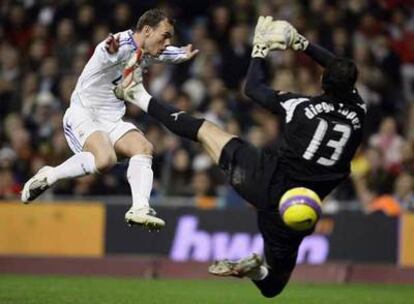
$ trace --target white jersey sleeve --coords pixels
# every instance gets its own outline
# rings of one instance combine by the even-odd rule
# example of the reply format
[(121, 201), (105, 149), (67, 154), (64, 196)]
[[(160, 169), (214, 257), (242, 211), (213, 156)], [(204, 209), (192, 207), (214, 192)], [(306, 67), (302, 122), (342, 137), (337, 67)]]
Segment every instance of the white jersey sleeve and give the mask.
[(147, 62), (148, 65), (154, 63), (170, 63), (177, 64), (187, 60), (187, 56), (184, 47), (168, 46), (163, 53), (162, 53), (157, 57), (148, 57)]
[(100, 62), (104, 65), (110, 65), (115, 64), (119, 62), (125, 61), (131, 53), (130, 51), (130, 47), (127, 46), (133, 43), (128, 40), (123, 39), (122, 41), (120, 38), (119, 47), (119, 48), (117, 52), (113, 54), (108, 53), (108, 52), (105, 47), (105, 41), (100, 42), (95, 49), (95, 52), (99, 58)]

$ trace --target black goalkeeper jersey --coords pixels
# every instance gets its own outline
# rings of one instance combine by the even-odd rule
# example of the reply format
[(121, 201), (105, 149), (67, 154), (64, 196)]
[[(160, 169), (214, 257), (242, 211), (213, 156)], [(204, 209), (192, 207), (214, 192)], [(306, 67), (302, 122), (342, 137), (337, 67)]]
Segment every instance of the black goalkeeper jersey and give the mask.
[[(366, 108), (364, 103), (356, 90), (346, 96), (334, 97), (328, 95), (312, 96), (306, 96), (299, 94), (276, 91), (268, 87), (265, 83), (265, 60), (258, 58), (252, 58), (247, 75), (245, 93), (255, 101), (273, 113), (283, 118), (283, 127), (282, 138), (276, 153), (278, 161), (277, 167), (293, 179), (307, 181), (320, 181), (339, 180), (344, 178), (349, 174), (351, 161), (362, 139), (362, 133)], [(319, 62), (323, 63), (332, 55), (312, 45), (310, 50)]]
[(341, 179), (349, 174), (351, 161), (362, 139), (362, 134), (365, 112), (365, 105), (355, 90), (354, 93), (340, 99), (324, 95), (313, 97), (309, 97), (296, 94), (274, 92), (274, 111), (282, 115), (284, 120), (284, 129), (280, 146), (278, 151), (280, 164), (285, 172), (295, 179), (312, 181)]

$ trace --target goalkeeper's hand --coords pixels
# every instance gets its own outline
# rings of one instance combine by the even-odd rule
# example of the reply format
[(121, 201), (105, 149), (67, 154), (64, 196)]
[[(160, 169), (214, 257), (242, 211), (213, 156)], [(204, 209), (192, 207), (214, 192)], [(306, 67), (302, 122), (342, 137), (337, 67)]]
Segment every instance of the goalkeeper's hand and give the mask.
[(296, 29), (290, 23), (286, 21), (274, 21), (273, 30), (275, 38), (271, 43), (270, 50), (284, 50), (289, 47), (296, 51), (304, 51), (307, 47), (309, 45), (309, 41), (305, 37), (298, 33)]
[(253, 46), (252, 57), (265, 58), (270, 50), (269, 40), (271, 39), (272, 23), (273, 18), (270, 16), (260, 16), (258, 20), (255, 28), (255, 32), (253, 42)]
[(286, 21), (282, 21), (276, 20), (278, 21), (273, 21), (271, 33), (273, 35), (269, 42), (270, 44), (270, 50), (284, 50), (289, 47), (296, 51), (303, 51), (308, 47), (309, 41), (305, 37), (298, 33), (296, 29), (290, 23)]
[(136, 99), (135, 92), (137, 86), (142, 83), (142, 67), (141, 69), (140, 64), (142, 57), (142, 50), (138, 49), (135, 53), (133, 53), (131, 57), (128, 61), (124, 69), (121, 81), (114, 87), (113, 91), (116, 97), (125, 101), (132, 102)]
[[(298, 33), (298, 32), (289, 22), (285, 21), (275, 21), (275, 27), (277, 32), (283, 32), (285, 36), (286, 45), (296, 51), (304, 51), (307, 47), (309, 44), (309, 42), (305, 37)], [(271, 47), (272, 51), (274, 49), (278, 49), (276, 44), (276, 48)]]
[(272, 36), (269, 42), (270, 46), (270, 50), (285, 50), (292, 45), (295, 35), (297, 32), (296, 30), (289, 22), (281, 20), (277, 20), (272, 22)]
[(296, 51), (304, 51), (308, 47), (309, 43), (308, 39), (300, 34), (295, 30), (296, 32), (294, 36), (293, 41), (291, 45), (291, 48)]
[(273, 18), (269, 16), (266, 17), (260, 16), (255, 29), (255, 36), (254, 36), (252, 57), (257, 57), (262, 58), (266, 57), (270, 50), (285, 50), (287, 47), (292, 45), (294, 37), (297, 32), (292, 25), (285, 21), (273, 21)]

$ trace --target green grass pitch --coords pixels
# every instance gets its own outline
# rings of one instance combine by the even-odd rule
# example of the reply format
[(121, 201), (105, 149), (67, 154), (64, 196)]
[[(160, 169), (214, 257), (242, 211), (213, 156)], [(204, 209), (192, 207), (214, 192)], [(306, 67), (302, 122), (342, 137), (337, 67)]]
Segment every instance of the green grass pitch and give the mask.
[(81, 304), (175, 304), (203, 304), (224, 303), (228, 304), (253, 303), (257, 304), (264, 303), (303, 304), (347, 304), (351, 303), (366, 304), (403, 304), (414, 303), (414, 286), (382, 285), (373, 284), (369, 285), (359, 284), (338, 285), (330, 284), (290, 284), (279, 298), (271, 299), (263, 298), (249, 281), (234, 279), (212, 280), (153, 280), (118, 278), (75, 277), (0, 275), (0, 304)]

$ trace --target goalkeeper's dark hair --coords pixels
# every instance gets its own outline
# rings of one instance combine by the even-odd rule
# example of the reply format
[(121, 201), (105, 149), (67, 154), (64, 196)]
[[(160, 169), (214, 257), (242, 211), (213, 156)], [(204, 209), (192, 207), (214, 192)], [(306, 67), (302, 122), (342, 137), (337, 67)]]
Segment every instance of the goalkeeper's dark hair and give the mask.
[(326, 67), (323, 73), (322, 80), (322, 87), (326, 94), (339, 97), (348, 94), (352, 92), (356, 81), (358, 76), (358, 72), (357, 68), (355, 64), (352, 60), (345, 58), (337, 57), (329, 62)]
[(165, 20), (172, 25), (176, 24), (175, 23), (175, 20), (167, 16), (162, 10), (158, 9), (151, 9), (146, 11), (143, 15), (141, 15), (136, 25), (136, 31), (140, 31), (145, 27), (143, 26), (147, 25), (151, 27), (157, 27), (161, 21)]

